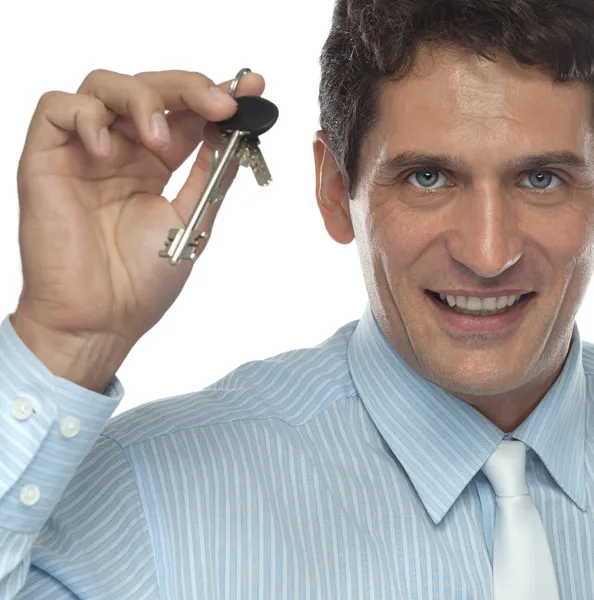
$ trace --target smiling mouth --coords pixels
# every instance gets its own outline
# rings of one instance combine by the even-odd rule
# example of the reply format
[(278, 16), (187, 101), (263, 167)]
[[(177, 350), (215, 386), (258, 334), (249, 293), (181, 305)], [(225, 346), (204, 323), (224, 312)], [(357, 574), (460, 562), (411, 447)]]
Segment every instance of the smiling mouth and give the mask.
[(455, 312), (462, 314), (466, 314), (474, 316), (485, 316), (501, 314), (509, 311), (536, 295), (536, 292), (529, 292), (531, 293), (521, 295), (511, 306), (506, 306), (499, 309), (493, 310), (484, 309), (480, 310), (470, 310), (457, 306), (459, 305), (450, 306), (446, 299), (442, 300), (439, 293), (429, 290), (425, 290), (425, 294), (426, 294), (442, 305)]

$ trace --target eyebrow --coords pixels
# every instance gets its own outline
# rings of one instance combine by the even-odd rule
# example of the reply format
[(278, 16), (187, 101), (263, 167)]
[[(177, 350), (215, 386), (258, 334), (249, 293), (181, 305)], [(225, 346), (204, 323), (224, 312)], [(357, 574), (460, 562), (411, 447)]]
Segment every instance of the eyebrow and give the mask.
[[(441, 154), (421, 153), (408, 151), (400, 153), (381, 162), (377, 171), (379, 177), (392, 177), (402, 170), (415, 167), (424, 167), (441, 170), (460, 171), (471, 172), (471, 166), (461, 159), (449, 154)], [(545, 167), (556, 166), (568, 166), (584, 176), (591, 175), (594, 170), (593, 165), (583, 158), (570, 151), (552, 151), (540, 154), (520, 155), (509, 160), (503, 165), (506, 170), (537, 170)]]

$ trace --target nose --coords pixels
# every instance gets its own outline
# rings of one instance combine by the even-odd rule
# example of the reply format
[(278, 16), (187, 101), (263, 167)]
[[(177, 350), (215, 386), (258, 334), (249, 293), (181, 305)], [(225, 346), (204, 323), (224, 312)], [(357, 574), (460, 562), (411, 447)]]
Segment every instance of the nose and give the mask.
[(484, 278), (495, 278), (515, 264), (522, 256), (522, 238), (517, 204), (513, 204), (513, 198), (507, 197), (499, 185), (483, 185), (479, 190), (475, 190), (466, 197), (458, 199), (452, 213), (452, 224), (447, 237), (447, 247), (453, 258), (470, 269), (478, 276)]

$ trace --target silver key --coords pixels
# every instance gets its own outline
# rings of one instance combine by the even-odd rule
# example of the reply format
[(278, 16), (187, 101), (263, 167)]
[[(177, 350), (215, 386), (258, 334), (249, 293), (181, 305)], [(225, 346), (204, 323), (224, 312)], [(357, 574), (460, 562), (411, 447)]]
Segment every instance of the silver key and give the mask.
[[(241, 150), (238, 151), (239, 165), (251, 169), (258, 184), (263, 187), (269, 186), (272, 182), (272, 177), (268, 167), (259, 146), (259, 142), (256, 142), (246, 139)], [(212, 194), (212, 202), (213, 204), (223, 199), (224, 195), (222, 191), (222, 182), (219, 182)], [(218, 160), (218, 150), (215, 154), (215, 161)]]
[(240, 158), (240, 164), (246, 167), (250, 167), (258, 184), (263, 187), (269, 186), (272, 182), (272, 177), (268, 167), (261, 151), (258, 143), (248, 141), (245, 146)]
[[(266, 186), (271, 183), (272, 177), (259, 148), (259, 135), (269, 130), (275, 123), (278, 117), (278, 109), (274, 104), (260, 97), (246, 96), (236, 99), (238, 106), (235, 116), (217, 124), (225, 142), (224, 148), (219, 158), (219, 151), (215, 152), (215, 163), (209, 180), (185, 228), (170, 229), (164, 248), (159, 252), (159, 256), (169, 259), (172, 265), (179, 264), (181, 259), (195, 260), (199, 243), (208, 239), (208, 233), (199, 230), (200, 220), (208, 206), (222, 200), (224, 196), (222, 189), (224, 175), (228, 167), (237, 159), (242, 166), (250, 166), (259, 185)], [(235, 91), (242, 75), (250, 71), (249, 69), (241, 69), (231, 85), (230, 94), (235, 98)]]
[(229, 165), (243, 150), (246, 132), (234, 131), (229, 138), (220, 157), (215, 164), (213, 171), (205, 189), (200, 198), (185, 228), (175, 229), (170, 229), (164, 248), (159, 253), (159, 257), (170, 258), (170, 264), (175, 265), (179, 264), (180, 260), (196, 260), (198, 244), (203, 240), (207, 241), (208, 233), (195, 231), (197, 225), (208, 206), (220, 200), (221, 191), (221, 182), (226, 169)]
[(170, 259), (170, 264), (175, 265), (184, 259), (195, 261), (199, 242), (208, 240), (208, 233), (196, 229), (208, 205), (221, 201), (224, 196), (222, 189), (224, 176), (228, 167), (237, 160), (242, 165), (251, 168), (259, 185), (266, 186), (271, 183), (272, 177), (259, 148), (259, 134), (271, 128), (277, 120), (278, 110), (271, 102), (259, 97), (244, 96), (238, 99), (238, 109), (235, 116), (219, 124), (225, 143), (220, 159), (215, 153), (215, 162), (213, 170), (205, 189), (194, 210), (186, 227), (178, 229), (170, 229), (164, 249), (159, 252), (159, 256)]

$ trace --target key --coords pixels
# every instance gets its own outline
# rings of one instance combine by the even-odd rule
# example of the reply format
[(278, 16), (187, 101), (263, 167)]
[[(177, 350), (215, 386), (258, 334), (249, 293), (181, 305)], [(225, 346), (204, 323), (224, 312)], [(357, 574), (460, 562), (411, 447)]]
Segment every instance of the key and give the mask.
[[(240, 166), (246, 167), (250, 167), (255, 176), (257, 182), (261, 187), (266, 187), (272, 183), (272, 177), (264, 158), (257, 143), (246, 141), (243, 149), (240, 154), (239, 161)], [(217, 202), (222, 199), (223, 195), (221, 191), (221, 184), (219, 184), (213, 194), (213, 203)]]
[(254, 142), (247, 142), (240, 160), (240, 165), (251, 168), (257, 182), (261, 186), (266, 187), (272, 183), (272, 177), (261, 151), (258, 144)]
[[(250, 128), (250, 134), (246, 136), (246, 140), (243, 148), (239, 153), (239, 166), (250, 167), (259, 185), (265, 187), (272, 183), (272, 177), (259, 147), (259, 135), (269, 130), (274, 124), (278, 117), (278, 110), (272, 103), (259, 97), (249, 97), (249, 100), (240, 100), (243, 112), (238, 112), (230, 119), (216, 124), (224, 137), (234, 129)], [(213, 203), (222, 199), (221, 186), (220, 181), (213, 193)]]
[(243, 112), (238, 111), (233, 117), (217, 124), (223, 135), (234, 130), (249, 130), (244, 148), (239, 156), (241, 166), (251, 167), (258, 184), (265, 187), (271, 184), (272, 178), (259, 146), (260, 142), (259, 137), (273, 126), (278, 117), (278, 109), (270, 102), (259, 97), (252, 96), (235, 99), (242, 104)]
[(199, 222), (208, 205), (222, 200), (221, 185), (226, 170), (235, 159), (242, 165), (251, 167), (259, 185), (269, 185), (272, 179), (259, 147), (259, 136), (271, 129), (278, 119), (278, 109), (272, 102), (257, 96), (243, 96), (236, 99), (238, 106), (234, 116), (217, 124), (224, 140), (224, 147), (220, 156), (216, 162), (208, 182), (185, 228), (170, 229), (164, 248), (158, 252), (160, 257), (169, 258), (170, 264), (177, 265), (182, 260), (195, 260), (199, 243), (208, 238), (208, 232), (199, 231)]

